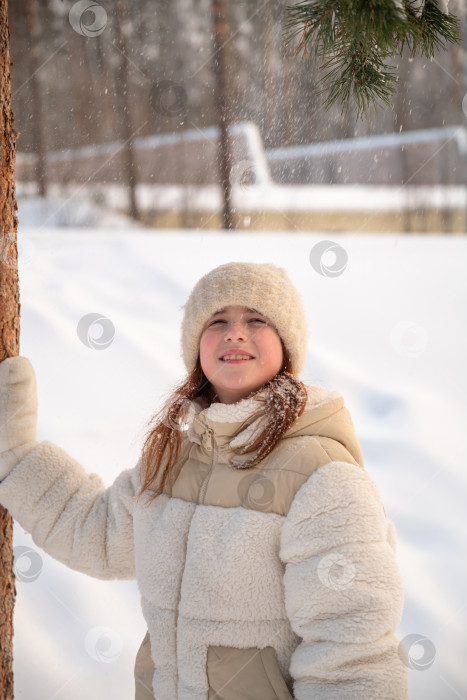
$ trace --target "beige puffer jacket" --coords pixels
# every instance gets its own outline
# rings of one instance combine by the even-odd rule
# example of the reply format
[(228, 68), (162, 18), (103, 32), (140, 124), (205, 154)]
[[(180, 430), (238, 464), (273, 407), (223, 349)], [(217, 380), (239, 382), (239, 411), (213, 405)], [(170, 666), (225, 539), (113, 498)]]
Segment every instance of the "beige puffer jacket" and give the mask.
[(402, 615), (403, 592), (395, 556), (395, 530), (385, 514), (377, 489), (363, 468), (361, 451), (341, 395), (311, 386), (306, 409), (276, 448), (257, 468), (243, 470), (229, 466), (229, 443), (243, 444), (262, 418), (254, 397), (231, 405), (214, 404), (207, 408), (193, 402), (191, 420), (171, 484), (149, 504), (134, 499), (139, 486), (139, 465), (121, 474), (107, 490), (97, 475), (89, 475), (61, 449), (46, 441), (34, 448), (0, 485), (0, 501), (44, 550), (71, 567), (99, 578), (137, 578), (148, 634), (136, 661), (136, 697), (140, 700), (334, 700), (367, 699), (404, 700), (408, 697), (407, 668), (401, 659), (395, 631)]

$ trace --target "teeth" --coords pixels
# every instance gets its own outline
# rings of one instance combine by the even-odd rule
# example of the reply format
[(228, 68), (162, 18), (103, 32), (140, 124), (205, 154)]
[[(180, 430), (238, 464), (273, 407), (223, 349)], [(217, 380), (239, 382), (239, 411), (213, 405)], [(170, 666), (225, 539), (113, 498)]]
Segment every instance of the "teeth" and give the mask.
[(232, 360), (249, 359), (253, 359), (249, 356), (245, 355), (226, 355), (221, 358), (225, 361), (226, 360)]

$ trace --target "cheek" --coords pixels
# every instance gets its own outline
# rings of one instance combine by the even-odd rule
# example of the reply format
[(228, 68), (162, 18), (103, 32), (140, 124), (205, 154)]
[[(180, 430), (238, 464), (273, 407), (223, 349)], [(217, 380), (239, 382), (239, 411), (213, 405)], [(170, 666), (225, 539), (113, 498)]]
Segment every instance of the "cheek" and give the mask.
[(278, 371), (282, 365), (284, 357), (283, 354), (282, 345), (279, 338), (276, 342), (275, 344), (274, 357), (274, 362), (276, 366)]
[(215, 346), (216, 344), (215, 337), (208, 333), (203, 334), (200, 340), (200, 362), (204, 371), (204, 366), (206, 366), (213, 361), (215, 354)]
[(268, 332), (261, 340), (262, 347), (264, 355), (269, 365), (276, 365), (281, 366), (283, 359), (283, 353), (281, 341), (277, 334)]

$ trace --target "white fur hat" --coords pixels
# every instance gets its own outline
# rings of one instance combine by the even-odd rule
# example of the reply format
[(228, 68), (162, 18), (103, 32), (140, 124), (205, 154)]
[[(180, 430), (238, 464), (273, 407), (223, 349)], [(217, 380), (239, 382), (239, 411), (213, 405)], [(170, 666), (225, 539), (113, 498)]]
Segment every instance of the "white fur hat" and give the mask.
[(229, 305), (245, 306), (256, 310), (268, 318), (274, 326), (290, 354), (294, 375), (299, 376), (306, 358), (307, 332), (306, 319), (301, 300), (286, 271), (274, 265), (239, 262), (234, 262), (219, 266), (206, 274), (197, 282), (184, 306), (184, 315), (182, 323), (182, 355), (187, 369), (190, 373), (198, 360), (200, 338), (205, 324), (215, 312)]

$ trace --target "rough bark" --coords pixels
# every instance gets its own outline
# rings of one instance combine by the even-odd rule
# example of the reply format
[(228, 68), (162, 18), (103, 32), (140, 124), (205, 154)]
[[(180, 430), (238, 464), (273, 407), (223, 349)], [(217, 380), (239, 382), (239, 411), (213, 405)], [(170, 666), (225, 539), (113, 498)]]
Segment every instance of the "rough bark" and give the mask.
[[(19, 299), (16, 234), (17, 226), (14, 174), (16, 138), (11, 107), (10, 61), (9, 48), (8, 7), (7, 0), (0, 0), (0, 237), (0, 361), (8, 357), (17, 355), (19, 351)], [(0, 505), (0, 694), (1, 700), (13, 700), (13, 674), (12, 667), (13, 615), (15, 592), (13, 565), (12, 518)]]

